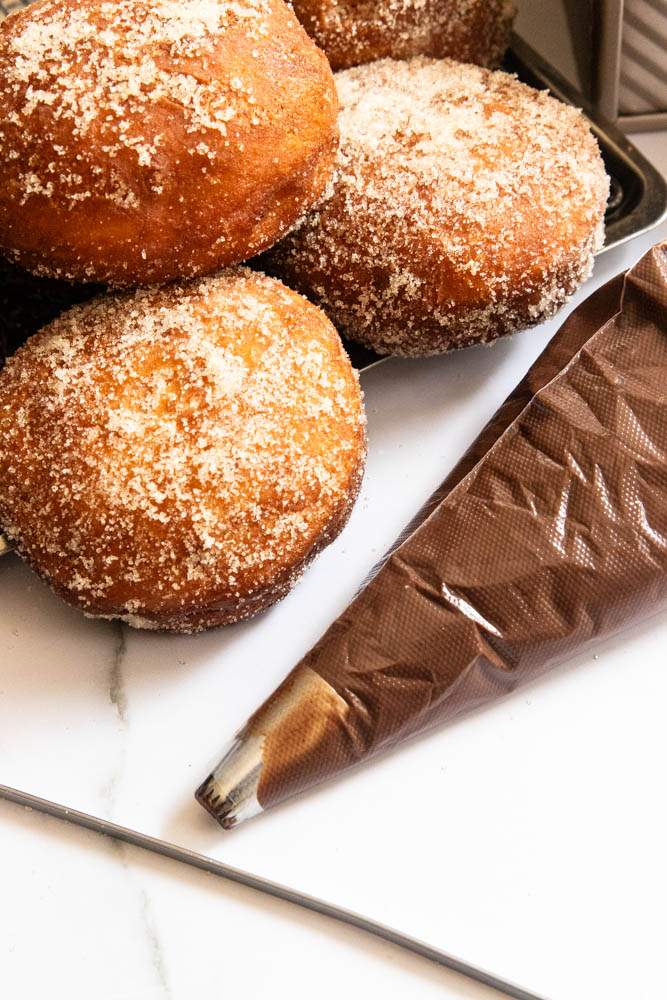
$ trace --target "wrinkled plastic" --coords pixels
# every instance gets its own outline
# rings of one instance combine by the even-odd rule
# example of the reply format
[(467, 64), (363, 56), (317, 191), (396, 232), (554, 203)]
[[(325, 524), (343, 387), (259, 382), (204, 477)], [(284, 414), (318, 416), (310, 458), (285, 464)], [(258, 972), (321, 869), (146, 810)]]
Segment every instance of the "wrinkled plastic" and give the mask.
[[(240, 743), (252, 738), (262, 751), (255, 797), (264, 809), (419, 733), (505, 694), (576, 653), (667, 607), (667, 242), (655, 247), (629, 272), (600, 289), (571, 315), (549, 346), (410, 527), (411, 531), (373, 578), (238, 735)], [(235, 817), (227, 806), (229, 826)]]

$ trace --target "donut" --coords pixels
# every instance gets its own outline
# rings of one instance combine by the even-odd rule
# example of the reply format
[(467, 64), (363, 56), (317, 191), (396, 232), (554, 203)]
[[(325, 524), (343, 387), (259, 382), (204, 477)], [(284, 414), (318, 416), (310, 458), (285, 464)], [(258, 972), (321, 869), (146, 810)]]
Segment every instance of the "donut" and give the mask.
[(308, 215), (262, 259), (261, 266), (311, 298), (327, 313), (341, 333), (382, 354), (425, 355), (492, 339), (547, 320), (591, 272), (593, 256), (604, 240), (604, 214), (609, 185), (598, 147), (581, 113), (507, 74), (457, 62), (419, 57), (407, 62), (385, 60), (337, 73), (341, 140), (334, 183)]
[(317, 308), (273, 279), (244, 269), (233, 270), (176, 284), (102, 296), (68, 310), (21, 346), (0, 371), (0, 524), (21, 555), (70, 604), (93, 616), (121, 619), (132, 626), (191, 633), (245, 619), (283, 598), (312, 558), (341, 532), (359, 489), (366, 452), (363, 407), (357, 378), (333, 326)]
[(513, 0), (293, 0), (292, 5), (297, 16), (311, 37), (325, 51), (334, 71), (384, 58), (407, 59), (417, 54), (438, 58), (448, 57), (485, 66), (499, 65), (506, 49), (516, 10)]
[(275, 242), (323, 190), (331, 175), (337, 142), (335, 85), (328, 63), (282, 0), (44, 0), (8, 17), (0, 26), (0, 254), (40, 275), (121, 287), (198, 276), (244, 260)]

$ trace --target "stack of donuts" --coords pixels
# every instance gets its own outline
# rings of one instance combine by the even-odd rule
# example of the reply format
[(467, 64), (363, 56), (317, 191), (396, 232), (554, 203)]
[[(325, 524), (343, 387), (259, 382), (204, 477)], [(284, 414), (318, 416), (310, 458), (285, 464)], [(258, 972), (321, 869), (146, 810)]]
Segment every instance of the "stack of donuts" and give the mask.
[(80, 303), (62, 312), (7, 359), (0, 375), (0, 526), (17, 550), (63, 598), (89, 615), (120, 619), (139, 627), (189, 632), (246, 619), (284, 596), (312, 558), (342, 530), (360, 487), (366, 450), (362, 394), (338, 333), (385, 354), (425, 355), (492, 339), (544, 320), (560, 307), (589, 273), (601, 241), (608, 183), (595, 141), (580, 113), (494, 69), (505, 50), (514, 12), (509, 0), (294, 0), (293, 8), (278, 0), (42, 0), (0, 24), (0, 253), (26, 284), (45, 280)]

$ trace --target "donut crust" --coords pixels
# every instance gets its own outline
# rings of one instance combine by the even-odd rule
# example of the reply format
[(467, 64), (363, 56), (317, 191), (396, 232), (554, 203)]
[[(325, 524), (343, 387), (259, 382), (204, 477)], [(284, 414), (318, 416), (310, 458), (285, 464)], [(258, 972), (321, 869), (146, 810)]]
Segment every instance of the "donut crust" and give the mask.
[(330, 178), (337, 142), (335, 86), (328, 64), (283, 0), (81, 0), (43, 0), (7, 18), (0, 26), (0, 252), (27, 269), (44, 276), (116, 286), (131, 286), (205, 274), (238, 262), (272, 245), (319, 195)]
[(0, 372), (0, 524), (19, 552), (67, 602), (93, 616), (119, 618), (136, 626), (184, 633), (229, 624), (254, 615), (285, 595), (314, 556), (340, 533), (359, 490), (366, 452), (364, 415), (358, 381), (336, 332), (321, 311), (275, 280), (241, 269), (186, 283), (99, 298), (69, 310), (22, 346)]
[(335, 71), (384, 58), (407, 59), (417, 55), (439, 58), (448, 57), (489, 67), (499, 65), (507, 47), (516, 9), (513, 0), (293, 0), (292, 5), (297, 16), (315, 42), (324, 50)]
[(502, 72), (454, 62), (419, 57), (406, 63), (384, 60), (336, 74), (340, 105), (341, 146), (333, 185), (308, 216), (262, 260), (262, 266), (311, 298), (327, 313), (342, 334), (381, 353), (410, 356), (432, 354), (496, 338), (539, 323), (553, 315), (591, 272), (594, 252), (602, 246), (609, 183), (596, 142), (580, 112)]

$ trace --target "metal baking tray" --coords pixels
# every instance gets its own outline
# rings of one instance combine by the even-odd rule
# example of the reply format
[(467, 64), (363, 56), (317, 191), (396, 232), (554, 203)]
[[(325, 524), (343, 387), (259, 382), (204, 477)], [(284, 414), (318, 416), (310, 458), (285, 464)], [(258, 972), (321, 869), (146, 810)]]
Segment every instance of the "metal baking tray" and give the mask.
[[(667, 212), (667, 184), (661, 175), (612, 123), (600, 117), (591, 104), (551, 65), (517, 35), (513, 36), (502, 68), (517, 75), (524, 82), (539, 89), (547, 89), (557, 98), (582, 110), (597, 138), (611, 183), (611, 193), (605, 220), (606, 238), (602, 253), (646, 231), (656, 225)], [(32, 333), (74, 302), (85, 300), (98, 291), (99, 287), (74, 286), (26, 275), (11, 264), (0, 265), (0, 361)], [(347, 341), (345, 345), (354, 366), (363, 370), (385, 359), (374, 352)], [(21, 7), (29, 6), (30, 0), (0, 0), (0, 20), (9, 13)]]

